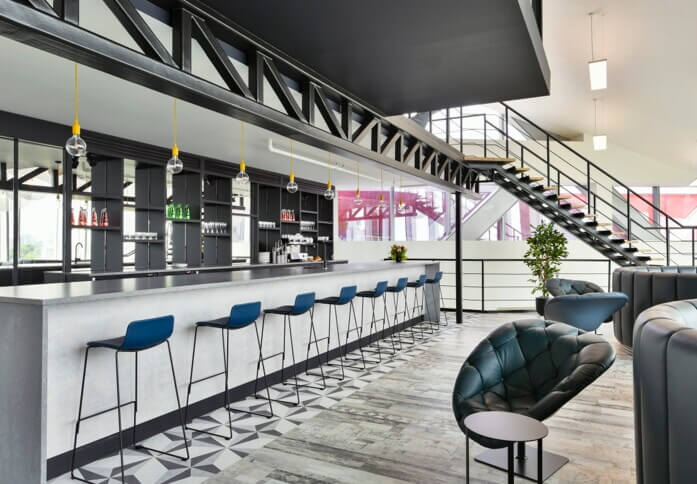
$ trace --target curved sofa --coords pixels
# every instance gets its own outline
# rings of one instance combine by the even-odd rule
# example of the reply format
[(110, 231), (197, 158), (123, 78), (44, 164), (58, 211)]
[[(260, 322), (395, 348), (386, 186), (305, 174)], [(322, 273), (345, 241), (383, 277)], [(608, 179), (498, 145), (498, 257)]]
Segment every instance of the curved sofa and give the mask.
[(649, 307), (668, 302), (694, 298), (697, 298), (697, 268), (690, 266), (635, 266), (616, 269), (613, 274), (612, 283), (613, 291), (625, 293), (628, 297), (628, 303), (619, 311), (613, 317), (615, 336), (619, 342), (629, 347), (633, 347), (633, 333), (635, 322), (640, 313)]
[(694, 409), (694, 403), (697, 399), (697, 380), (694, 376), (694, 369), (697, 364), (697, 299), (660, 304), (642, 312), (638, 317), (634, 330), (633, 359), (637, 484), (665, 483), (678, 484), (694, 483), (697, 475), (697, 460), (694, 455), (697, 444), (697, 413)]

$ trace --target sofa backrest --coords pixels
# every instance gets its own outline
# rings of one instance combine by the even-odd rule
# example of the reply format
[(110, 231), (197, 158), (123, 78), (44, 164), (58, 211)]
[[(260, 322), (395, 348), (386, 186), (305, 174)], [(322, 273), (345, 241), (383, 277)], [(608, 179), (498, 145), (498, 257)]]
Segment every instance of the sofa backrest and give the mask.
[(697, 268), (692, 266), (636, 266), (619, 268), (614, 271), (612, 279), (612, 291), (621, 292), (628, 296), (628, 303), (613, 316), (615, 338), (623, 344), (631, 347), (633, 343), (633, 330), (636, 318), (643, 311), (648, 308), (662, 303), (693, 298), (697, 298)]
[(694, 408), (697, 397), (697, 379), (695, 375), (697, 360), (697, 299), (660, 304), (644, 311), (638, 317), (634, 330), (633, 360), (637, 483), (642, 484), (665, 483), (675, 484), (692, 483), (697, 475), (697, 461), (694, 457), (694, 451), (697, 447), (697, 413)]

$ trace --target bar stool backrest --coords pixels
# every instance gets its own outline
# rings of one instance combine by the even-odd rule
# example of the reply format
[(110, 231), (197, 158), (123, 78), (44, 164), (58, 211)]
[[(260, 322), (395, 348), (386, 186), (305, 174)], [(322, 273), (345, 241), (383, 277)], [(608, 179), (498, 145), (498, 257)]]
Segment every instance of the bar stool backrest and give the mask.
[(419, 287), (424, 285), (426, 280), (426, 274), (423, 274), (419, 276), (417, 283)]
[(443, 273), (444, 272), (438, 271), (435, 275), (433, 279), (434, 283), (438, 283), (442, 279)]
[(299, 315), (303, 314), (312, 308), (314, 304), (315, 300), (315, 292), (311, 292), (297, 295), (295, 299), (295, 303), (293, 307), (292, 314), (295, 315)]
[(261, 302), (253, 302), (234, 305), (231, 309), (227, 327), (232, 328), (242, 328), (256, 321), (260, 315), (261, 311)]
[(124, 339), (119, 349), (121, 351), (137, 351), (149, 348), (160, 344), (167, 340), (173, 333), (174, 317), (171, 315), (129, 322)]
[(408, 282), (408, 278), (406, 277), (401, 277), (403, 278), (399, 278), (395, 287), (397, 291), (401, 291), (405, 289), (407, 286)]
[(381, 281), (377, 283), (376, 288), (374, 292), (374, 296), (377, 297), (382, 296), (386, 291), (388, 286), (388, 282), (386, 281)]
[(344, 287), (340, 290), (340, 294), (337, 302), (340, 304), (345, 304), (349, 302), (354, 299), (357, 293), (357, 286), (353, 285), (354, 286), (348, 286)]

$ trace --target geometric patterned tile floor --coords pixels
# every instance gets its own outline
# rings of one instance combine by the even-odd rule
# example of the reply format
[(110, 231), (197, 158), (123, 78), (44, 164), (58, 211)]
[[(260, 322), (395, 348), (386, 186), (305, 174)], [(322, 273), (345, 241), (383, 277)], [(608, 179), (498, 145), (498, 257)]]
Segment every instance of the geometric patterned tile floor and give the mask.
[[(345, 367), (345, 376), (343, 380), (326, 377), (326, 388), (322, 390), (306, 386), (300, 388), (301, 406), (273, 403), (275, 417), (269, 418), (232, 412), (233, 439), (228, 440), (200, 432), (186, 430), (191, 459), (185, 462), (168, 456), (140, 450), (124, 449), (125, 480), (129, 484), (198, 484), (232, 466), (256, 450), (261, 448), (388, 373), (427, 349), (445, 331), (454, 327), (454, 315), (449, 315), (450, 324), (414, 344), (403, 343), (402, 351), (393, 356), (386, 356), (383, 351), (381, 363), (366, 362), (366, 369)], [(115, 454), (92, 463), (76, 471), (77, 475), (96, 483), (107, 484), (121, 482), (119, 455)], [(177, 427), (141, 442), (146, 446), (177, 453), (184, 449), (180, 427)], [(227, 411), (221, 408), (191, 422), (191, 426), (212, 432), (228, 433), (228, 420)], [(291, 400), (295, 398), (294, 387), (279, 385), (271, 386), (271, 397)], [(232, 405), (236, 407), (254, 410), (267, 408), (266, 401), (250, 398)], [(66, 484), (75, 482), (68, 473), (51, 480), (49, 484)], [(298, 375), (300, 384), (317, 382), (317, 376)], [(341, 369), (324, 366), (327, 375), (336, 375)], [(357, 350), (349, 354), (349, 358), (359, 358), (361, 353)], [(373, 359), (375, 355), (366, 353), (366, 359)]]

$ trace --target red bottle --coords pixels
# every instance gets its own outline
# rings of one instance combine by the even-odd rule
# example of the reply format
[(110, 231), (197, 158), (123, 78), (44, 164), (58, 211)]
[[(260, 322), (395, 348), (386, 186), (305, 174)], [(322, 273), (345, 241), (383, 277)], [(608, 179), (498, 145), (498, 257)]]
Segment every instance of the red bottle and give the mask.
[(87, 224), (87, 212), (85, 207), (81, 207), (80, 209), (78, 222), (79, 226), (86, 226)]
[(71, 226), (75, 226), (76, 224), (74, 209), (71, 209)]
[(101, 210), (100, 219), (100, 226), (104, 227), (108, 227), (109, 226), (109, 222), (108, 213), (106, 208), (105, 208)]
[(98, 218), (97, 213), (95, 208), (92, 209), (91, 224), (93, 226), (98, 226)]

